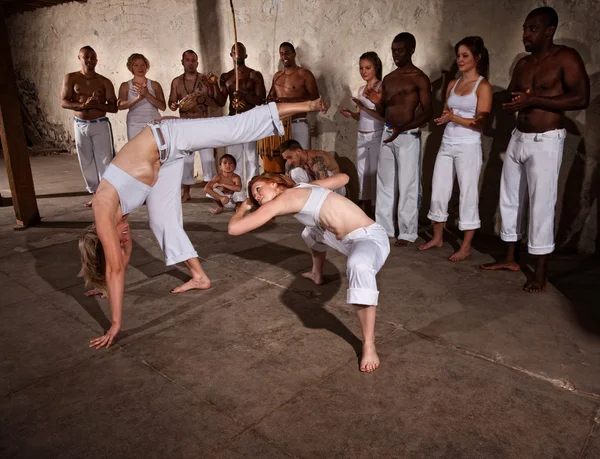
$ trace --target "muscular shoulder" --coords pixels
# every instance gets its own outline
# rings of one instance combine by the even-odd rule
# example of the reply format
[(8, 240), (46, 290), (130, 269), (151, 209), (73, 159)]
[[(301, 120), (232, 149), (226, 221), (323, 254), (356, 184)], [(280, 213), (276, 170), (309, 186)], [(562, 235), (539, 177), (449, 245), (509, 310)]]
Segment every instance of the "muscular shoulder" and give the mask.
[(303, 67), (302, 66), (299, 70), (299, 75), (305, 78), (311, 77), (314, 78), (314, 77), (313, 73), (309, 70)]
[(253, 69), (249, 68), (249, 74), (250, 78), (254, 79), (259, 77), (262, 78), (262, 74), (260, 71)]
[(415, 79), (420, 82), (430, 84), (430, 80), (428, 76), (420, 69), (416, 67), (415, 68)]
[(183, 77), (183, 74), (174, 78), (171, 83), (172, 85), (176, 85), (180, 83)]
[(559, 45), (554, 55), (558, 59), (563, 62), (573, 62), (575, 61), (580, 62), (582, 59), (578, 51), (573, 48), (567, 46)]
[(283, 70), (280, 70), (275, 73), (273, 78), (274, 80), (279, 77), (283, 74)]

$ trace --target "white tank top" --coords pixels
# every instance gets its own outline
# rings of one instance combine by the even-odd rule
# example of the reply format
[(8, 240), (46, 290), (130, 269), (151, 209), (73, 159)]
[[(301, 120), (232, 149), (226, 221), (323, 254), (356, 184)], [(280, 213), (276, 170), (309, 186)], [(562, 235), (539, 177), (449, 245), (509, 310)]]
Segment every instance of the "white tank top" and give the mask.
[[(134, 123), (142, 123), (144, 124), (161, 117), (157, 108), (151, 104), (148, 100), (144, 98), (138, 102), (127, 111), (127, 124)], [(128, 84), (129, 84), (128, 100), (135, 99), (137, 95), (133, 88), (133, 81), (129, 80)], [(155, 92), (152, 86), (152, 81), (147, 78), (147, 86), (148, 92), (154, 96), (156, 96)]]
[[(358, 130), (365, 132), (377, 131), (382, 130), (384, 126), (384, 122), (379, 120), (375, 118), (370, 114), (361, 109), (358, 124)], [(365, 85), (359, 93), (359, 98), (367, 108), (375, 110), (375, 106), (369, 99), (364, 96)], [(378, 90), (381, 86), (382, 82), (379, 82), (375, 89)]]
[[(472, 119), (476, 117), (478, 98), (476, 93), (479, 85), (483, 78), (481, 75), (476, 82), (471, 93), (463, 96), (455, 94), (455, 89), (461, 78), (459, 78), (450, 92), (447, 102), (447, 106), (457, 115), (463, 118)], [(449, 122), (445, 129), (443, 137), (450, 139), (464, 138), (465, 139), (481, 139), (481, 132), (465, 127), (453, 122)]]
[(301, 223), (308, 227), (315, 227), (320, 228), (319, 216), (321, 208), (326, 198), (331, 192), (331, 190), (324, 188), (320, 186), (307, 183), (299, 183), (296, 188), (311, 188), (311, 193), (301, 211), (293, 216)]

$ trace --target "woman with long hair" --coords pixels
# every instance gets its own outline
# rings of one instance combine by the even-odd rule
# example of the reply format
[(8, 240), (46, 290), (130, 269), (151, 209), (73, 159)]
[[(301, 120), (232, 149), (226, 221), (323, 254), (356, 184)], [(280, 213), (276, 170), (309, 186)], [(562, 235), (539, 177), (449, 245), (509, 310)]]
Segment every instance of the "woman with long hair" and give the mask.
[(374, 215), (373, 204), (376, 196), (377, 174), (377, 166), (383, 130), (385, 122), (375, 109), (375, 105), (364, 96), (364, 91), (368, 88), (378, 91), (381, 85), (382, 77), (382, 62), (375, 52), (370, 51), (361, 55), (359, 61), (359, 71), (366, 84), (359, 88), (357, 97), (352, 99), (356, 104), (359, 110), (355, 112), (347, 109), (340, 109), (340, 113), (344, 116), (358, 121), (357, 149), (356, 164), (359, 183), (359, 192), (358, 199), (362, 202), (363, 208), (369, 217)]
[(127, 117), (127, 135), (128, 141), (134, 137), (145, 127), (148, 122), (160, 118), (159, 110), (164, 111), (166, 107), (165, 97), (161, 86), (158, 82), (148, 79), (146, 75), (150, 68), (150, 64), (147, 58), (143, 54), (135, 53), (128, 58), (126, 66), (133, 75), (132, 79), (121, 84), (117, 104), (118, 110), (128, 110)]
[(463, 260), (470, 255), (471, 243), (476, 229), (480, 227), (480, 221), (478, 207), (478, 185), (482, 162), (481, 134), (492, 106), (492, 87), (486, 79), (488, 74), (489, 62), (488, 52), (481, 37), (474, 36), (462, 39), (455, 45), (456, 59), (461, 76), (448, 84), (445, 106), (441, 117), (434, 120), (439, 125), (446, 124), (442, 141), (434, 166), (431, 203), (428, 218), (433, 221), (433, 238), (428, 242), (420, 246), (419, 251), (442, 246), (444, 225), (448, 217), (448, 204), (451, 196), (455, 174), (457, 177), (460, 190), (459, 213), (459, 230), (464, 231), (463, 241), (459, 250), (448, 258), (451, 262)]
[[(332, 191), (346, 185), (349, 177), (341, 172), (327, 178), (308, 183), (297, 184), (287, 177), (270, 172), (253, 178), (249, 184), (249, 199), (242, 203), (230, 221), (228, 229), (230, 235), (240, 235), (258, 228), (279, 215), (294, 215), (299, 222), (306, 226), (301, 235), (311, 250), (312, 260), (312, 270), (302, 274), (318, 285), (323, 284), (323, 269), (326, 258), (326, 249), (330, 247), (347, 256), (347, 274), (349, 285), (347, 292), (347, 303), (356, 305), (361, 329), (363, 347), (359, 371), (368, 372), (374, 371), (379, 365), (374, 339), (375, 319), (379, 293), (377, 288), (376, 275), (383, 265), (390, 251), (389, 241), (386, 231), (369, 217), (353, 202)], [(245, 215), (252, 207), (250, 202), (259, 207), (255, 212)]]

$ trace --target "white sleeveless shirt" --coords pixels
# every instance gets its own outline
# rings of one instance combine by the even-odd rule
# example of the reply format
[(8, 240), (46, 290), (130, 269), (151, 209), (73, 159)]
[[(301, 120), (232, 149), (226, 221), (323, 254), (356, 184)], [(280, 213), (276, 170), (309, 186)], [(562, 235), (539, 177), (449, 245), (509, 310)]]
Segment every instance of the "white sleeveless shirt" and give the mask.
[[(146, 123), (161, 117), (157, 108), (144, 98), (142, 99), (129, 109), (127, 113), (127, 124), (138, 123)], [(133, 87), (133, 81), (129, 80), (128, 84), (129, 84), (128, 100), (134, 99), (138, 96)], [(152, 86), (152, 81), (147, 78), (147, 86), (148, 92), (154, 96), (156, 96), (154, 88)]]
[[(358, 130), (360, 131), (367, 132), (383, 130), (384, 122), (377, 119), (370, 114), (364, 111), (365, 110), (360, 110), (360, 116), (358, 122)], [(365, 85), (359, 93), (359, 99), (367, 108), (375, 110), (375, 105), (369, 99), (364, 96)], [(381, 86), (382, 82), (379, 82), (375, 89), (378, 90)]]
[[(483, 78), (481, 75), (476, 82), (471, 93), (463, 96), (455, 94), (455, 89), (461, 78), (459, 78), (450, 92), (447, 102), (448, 108), (452, 109), (454, 114), (463, 118), (472, 119), (476, 117), (478, 98), (476, 93), (479, 85)], [(445, 138), (455, 140), (459, 139), (472, 140), (480, 140), (481, 136), (480, 132), (460, 125), (453, 122), (449, 122), (446, 127), (443, 136)]]

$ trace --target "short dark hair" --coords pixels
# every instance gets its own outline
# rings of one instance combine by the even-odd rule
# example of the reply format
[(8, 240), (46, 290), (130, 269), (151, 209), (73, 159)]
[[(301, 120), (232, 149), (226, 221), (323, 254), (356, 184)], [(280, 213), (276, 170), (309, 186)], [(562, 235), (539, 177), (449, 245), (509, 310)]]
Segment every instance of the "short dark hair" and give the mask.
[(289, 150), (298, 150), (302, 149), (302, 148), (301, 144), (297, 141), (293, 139), (289, 139), (281, 144), (279, 150), (282, 153)]
[(91, 46), (88, 45), (81, 47), (79, 51), (80, 53), (85, 50), (86, 51), (96, 52), (95, 51)]
[(228, 159), (232, 161), (235, 167), (237, 167), (237, 161), (235, 157), (233, 155), (229, 154), (225, 153), (227, 154), (222, 155), (219, 160), (219, 165), (220, 167), (224, 159)]
[(393, 42), (402, 42), (408, 45), (410, 48), (415, 49), (416, 47), (416, 40), (414, 36), (410, 33), (406, 32), (402, 32), (394, 37)]
[(558, 15), (556, 11), (551, 7), (547, 6), (543, 6), (535, 9), (531, 11), (528, 15), (528, 17), (539, 17), (543, 22), (546, 27), (552, 27), (550, 26), (558, 27)]
[(287, 47), (294, 53), (296, 52), (294, 46), (289, 42), (282, 42), (279, 47), (279, 48), (283, 47)]
[(195, 57), (198, 57), (197, 53), (194, 51), (190, 49), (187, 50), (182, 53), (182, 60), (183, 60), (186, 53), (191, 53), (195, 55), (197, 56)]

